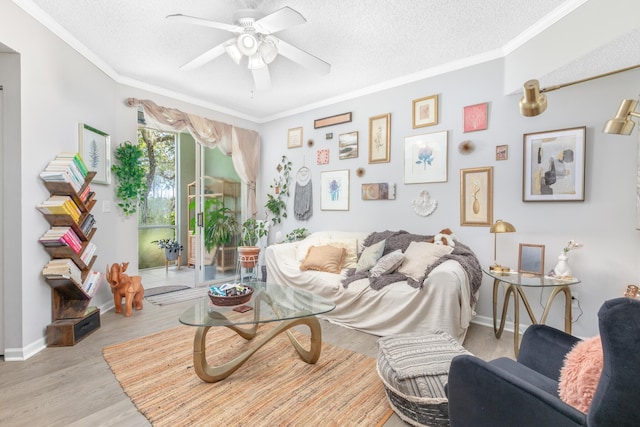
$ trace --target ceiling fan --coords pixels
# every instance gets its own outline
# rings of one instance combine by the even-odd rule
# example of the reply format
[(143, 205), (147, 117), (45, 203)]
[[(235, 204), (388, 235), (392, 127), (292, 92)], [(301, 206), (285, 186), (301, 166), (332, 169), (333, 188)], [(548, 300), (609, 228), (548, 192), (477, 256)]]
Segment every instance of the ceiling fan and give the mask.
[(246, 56), (247, 67), (252, 71), (256, 90), (266, 90), (270, 88), (271, 82), (268, 66), (279, 54), (311, 70), (323, 75), (329, 73), (331, 68), (330, 64), (274, 36), (275, 33), (306, 22), (305, 18), (298, 12), (288, 7), (284, 7), (266, 16), (254, 8), (238, 10), (234, 15), (234, 24), (227, 24), (181, 14), (167, 15), (167, 19), (213, 28), (221, 29), (238, 35), (216, 46), (183, 65), (179, 68), (186, 70), (194, 69), (226, 53), (239, 65)]

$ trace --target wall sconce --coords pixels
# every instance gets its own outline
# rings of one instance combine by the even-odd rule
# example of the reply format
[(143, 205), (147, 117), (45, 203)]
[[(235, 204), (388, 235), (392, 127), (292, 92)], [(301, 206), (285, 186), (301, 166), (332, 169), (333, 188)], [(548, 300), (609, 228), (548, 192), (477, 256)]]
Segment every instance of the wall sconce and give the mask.
[(502, 233), (515, 232), (516, 230), (514, 226), (510, 223), (502, 220), (497, 220), (491, 227), (489, 231), (494, 235), (494, 264), (490, 267), (490, 271), (502, 272), (503, 271), (509, 271), (509, 267), (502, 267), (497, 261), (497, 255), (496, 257), (497, 249), (497, 234)]
[(567, 83), (540, 89), (538, 80), (528, 80), (523, 87), (523, 97), (520, 99), (519, 106), (521, 114), (526, 117), (534, 117), (544, 112), (547, 107), (547, 97), (544, 93), (576, 84), (627, 71), (638, 68), (640, 68), (640, 64), (590, 77)]
[(606, 122), (603, 132), (609, 134), (626, 135), (630, 135), (635, 125), (635, 124), (631, 117), (636, 117), (640, 118), (640, 114), (635, 111), (638, 101), (630, 99), (624, 99), (621, 104), (614, 118)]

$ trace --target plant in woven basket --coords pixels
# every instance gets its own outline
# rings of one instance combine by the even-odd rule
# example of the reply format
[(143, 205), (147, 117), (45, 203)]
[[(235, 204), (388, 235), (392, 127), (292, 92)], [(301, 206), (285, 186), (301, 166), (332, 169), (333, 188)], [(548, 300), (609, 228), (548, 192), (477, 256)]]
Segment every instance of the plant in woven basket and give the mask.
[(146, 175), (141, 160), (143, 153), (142, 149), (137, 145), (132, 144), (130, 141), (126, 141), (116, 148), (115, 155), (115, 161), (110, 170), (115, 174), (118, 181), (116, 192), (116, 197), (121, 200), (118, 204), (126, 217), (136, 212), (138, 204), (144, 200), (146, 192)]

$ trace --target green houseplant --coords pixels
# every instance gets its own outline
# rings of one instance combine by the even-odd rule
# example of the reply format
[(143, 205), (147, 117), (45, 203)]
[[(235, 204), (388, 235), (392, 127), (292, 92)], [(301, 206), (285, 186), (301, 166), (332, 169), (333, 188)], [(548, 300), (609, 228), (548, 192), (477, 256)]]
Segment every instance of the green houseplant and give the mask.
[(121, 200), (118, 204), (126, 217), (136, 212), (139, 202), (145, 199), (146, 191), (146, 175), (141, 160), (143, 153), (142, 149), (137, 145), (132, 144), (130, 141), (126, 141), (117, 147), (115, 153), (115, 161), (110, 170), (116, 175), (118, 182), (116, 190), (116, 197)]
[(247, 268), (253, 268), (257, 262), (260, 251), (260, 247), (256, 246), (260, 239), (268, 234), (268, 230), (267, 221), (260, 221), (253, 218), (249, 218), (243, 222), (241, 229), (241, 246), (238, 247), (238, 254), (242, 267)]
[(274, 225), (281, 223), (282, 218), (287, 218), (286, 205), (287, 200), (290, 194), (289, 187), (291, 168), (292, 170), (292, 164), (287, 157), (283, 155), (279, 167), (280, 174), (269, 187), (273, 190), (273, 194), (267, 194), (267, 200), (265, 207), (267, 211), (267, 215), (271, 216), (271, 220)]
[(150, 243), (155, 243), (158, 247), (165, 250), (165, 255), (167, 260), (175, 260), (183, 249), (183, 245), (182, 245), (176, 240), (167, 238), (165, 239), (154, 240)]

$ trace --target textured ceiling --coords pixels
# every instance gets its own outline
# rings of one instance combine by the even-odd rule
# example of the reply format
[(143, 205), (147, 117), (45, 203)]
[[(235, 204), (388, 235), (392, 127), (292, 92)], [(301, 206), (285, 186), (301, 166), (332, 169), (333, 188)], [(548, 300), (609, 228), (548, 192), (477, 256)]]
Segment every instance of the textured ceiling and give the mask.
[[(246, 66), (237, 65), (225, 54), (193, 71), (183, 71), (178, 67), (233, 36), (225, 31), (166, 20), (166, 15), (179, 13), (232, 24), (234, 11), (251, 6), (250, 2), (235, 0), (155, 0), (151, 1), (109, 0), (13, 0), (46, 25), (115, 79), (123, 83), (159, 92), (260, 122), (402, 81), (421, 73), (504, 55), (505, 46), (552, 23), (585, 0), (328, 0), (267, 0), (254, 2), (257, 9), (267, 14), (285, 6), (295, 9), (307, 19), (306, 23), (277, 33), (276, 36), (330, 63), (333, 67), (327, 76), (319, 76), (280, 55), (269, 67), (273, 87), (265, 92), (253, 92), (253, 78)], [(632, 48), (640, 37), (636, 36), (628, 41)]]

